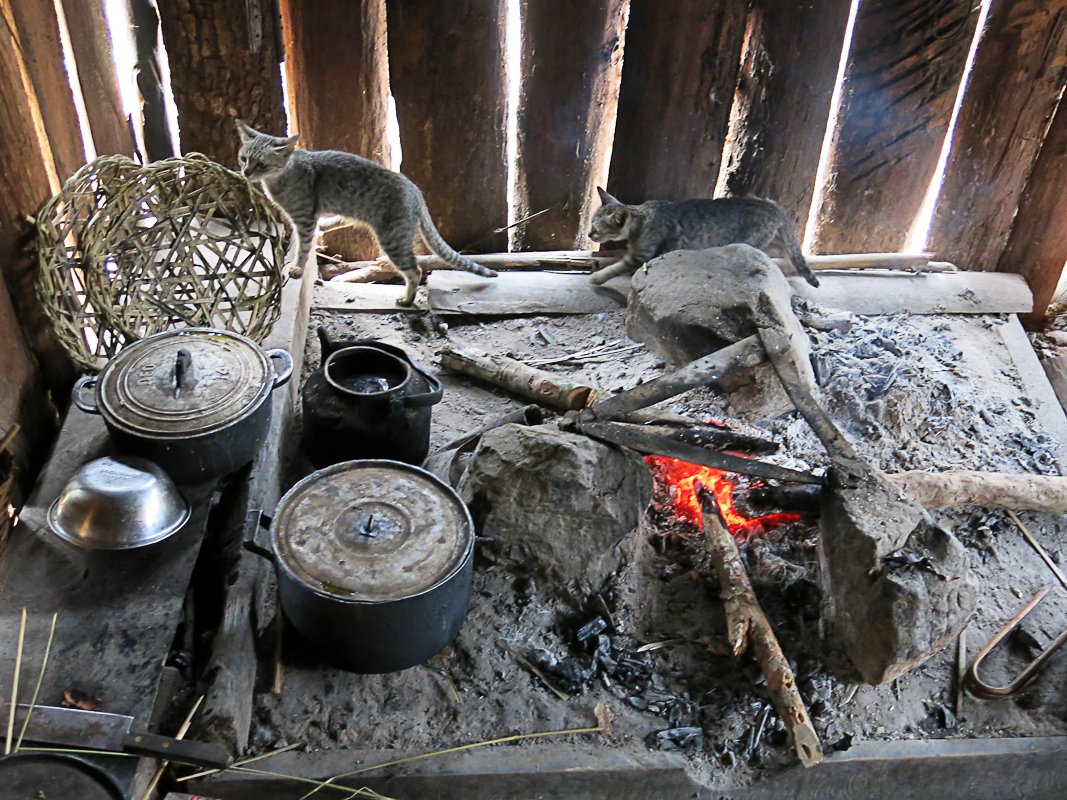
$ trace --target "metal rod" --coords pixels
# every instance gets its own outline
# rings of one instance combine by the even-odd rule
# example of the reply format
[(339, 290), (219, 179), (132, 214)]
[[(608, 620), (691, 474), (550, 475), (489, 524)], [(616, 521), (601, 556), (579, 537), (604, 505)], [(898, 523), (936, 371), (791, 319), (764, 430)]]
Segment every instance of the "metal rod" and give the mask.
[(1010, 509), (1006, 511), (1018, 527), (1030, 545), (1046, 563), (1065, 589), (1067, 589), (1067, 578), (1050, 556), (1037, 541), (1015, 513)]

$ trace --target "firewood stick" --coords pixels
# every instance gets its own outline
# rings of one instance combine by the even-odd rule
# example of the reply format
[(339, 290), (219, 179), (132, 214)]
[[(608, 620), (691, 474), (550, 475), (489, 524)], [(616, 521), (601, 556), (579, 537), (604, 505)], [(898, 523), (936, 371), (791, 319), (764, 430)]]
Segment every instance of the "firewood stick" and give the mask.
[(911, 471), (885, 475), (886, 479), (901, 489), (908, 497), (929, 509), (952, 508), (966, 505), (1067, 514), (1067, 477), (1026, 474), (1012, 474), (959, 470), (937, 473)]
[(796, 685), (795, 677), (770, 625), (756, 597), (742, 563), (736, 543), (722, 521), (714, 494), (700, 483), (696, 490), (702, 511), (704, 529), (707, 536), (706, 546), (716, 568), (726, 610), (729, 640), (735, 656), (743, 653), (749, 644), (764, 675), (773, 703), (793, 738), (798, 757), (806, 767), (821, 762), (823, 756), (821, 746)]
[(441, 361), (443, 366), (501, 387), (543, 404), (566, 410), (577, 410), (587, 407), (596, 396), (596, 389), (576, 383), (565, 377), (528, 366), (513, 359), (470, 348), (448, 347), (441, 353)]

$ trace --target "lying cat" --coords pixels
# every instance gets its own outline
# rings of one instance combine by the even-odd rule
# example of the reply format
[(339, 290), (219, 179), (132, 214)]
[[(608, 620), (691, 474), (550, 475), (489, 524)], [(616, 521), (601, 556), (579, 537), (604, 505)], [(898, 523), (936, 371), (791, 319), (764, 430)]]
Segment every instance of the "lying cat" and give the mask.
[(242, 142), (238, 156), (241, 171), (250, 180), (260, 182), (265, 192), (287, 215), (293, 227), (297, 257), (290, 264), (290, 274), (297, 276), (302, 273), (315, 238), (318, 221), (323, 216), (336, 215), (366, 223), (372, 227), (383, 250), (404, 279), (407, 290), (397, 305), (411, 306), (422, 276), (412, 247), (416, 232), (420, 233), (429, 248), (451, 266), (486, 277), (495, 277), (497, 273), (461, 256), (443, 240), (433, 223), (421, 192), (411, 180), (362, 157), (347, 152), (296, 150), (297, 136), (281, 138), (261, 133), (240, 120), (235, 120)]
[(652, 258), (674, 250), (696, 250), (745, 243), (762, 250), (779, 235), (794, 267), (813, 287), (820, 284), (807, 264), (788, 218), (774, 201), (751, 197), (688, 200), (680, 203), (652, 200), (639, 205), (625, 205), (598, 186), (598, 191), (602, 204), (592, 218), (589, 238), (596, 242), (626, 240), (627, 254), (619, 261), (593, 273), (589, 279), (595, 284), (601, 284), (616, 276), (633, 273)]

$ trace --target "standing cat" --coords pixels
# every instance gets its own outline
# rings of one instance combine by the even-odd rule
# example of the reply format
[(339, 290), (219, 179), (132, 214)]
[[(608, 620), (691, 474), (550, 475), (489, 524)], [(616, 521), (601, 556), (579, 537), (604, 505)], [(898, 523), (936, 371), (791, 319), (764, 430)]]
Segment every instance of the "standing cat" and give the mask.
[(803, 256), (789, 219), (774, 201), (751, 197), (688, 200), (680, 203), (654, 200), (638, 205), (625, 205), (599, 187), (598, 191), (602, 204), (592, 218), (589, 238), (596, 242), (627, 240), (627, 253), (621, 260), (592, 274), (589, 280), (598, 285), (618, 275), (631, 274), (654, 257), (675, 250), (696, 250), (742, 243), (763, 249), (780, 235), (794, 268), (813, 286), (820, 285)]
[(249, 180), (259, 181), (268, 195), (286, 214), (293, 226), (297, 255), (290, 274), (301, 275), (315, 238), (318, 221), (322, 216), (335, 215), (369, 224), (374, 231), (383, 250), (405, 280), (406, 291), (396, 304), (406, 306), (412, 305), (422, 275), (412, 247), (417, 231), (432, 251), (451, 266), (486, 277), (495, 277), (497, 273), (461, 256), (443, 240), (433, 223), (421, 192), (411, 180), (362, 157), (347, 152), (295, 150), (297, 136), (281, 138), (261, 133), (240, 120), (235, 120), (242, 142), (238, 156), (241, 171)]

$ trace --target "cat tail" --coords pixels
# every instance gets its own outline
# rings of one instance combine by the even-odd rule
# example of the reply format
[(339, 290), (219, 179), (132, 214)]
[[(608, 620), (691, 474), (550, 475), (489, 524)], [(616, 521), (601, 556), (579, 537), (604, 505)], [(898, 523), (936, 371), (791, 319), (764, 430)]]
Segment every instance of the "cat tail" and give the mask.
[(782, 220), (779, 230), (780, 236), (785, 246), (794, 269), (812, 286), (818, 287), (820, 283), (803, 256), (801, 246), (795, 235), (791, 222), (782, 209), (775, 204), (781, 216)]
[(461, 270), (471, 272), (484, 277), (497, 277), (497, 272), (476, 263), (458, 253), (447, 244), (434, 225), (425, 201), (420, 197), (420, 207), (419, 230), (424, 240), (431, 251), (451, 266)]

